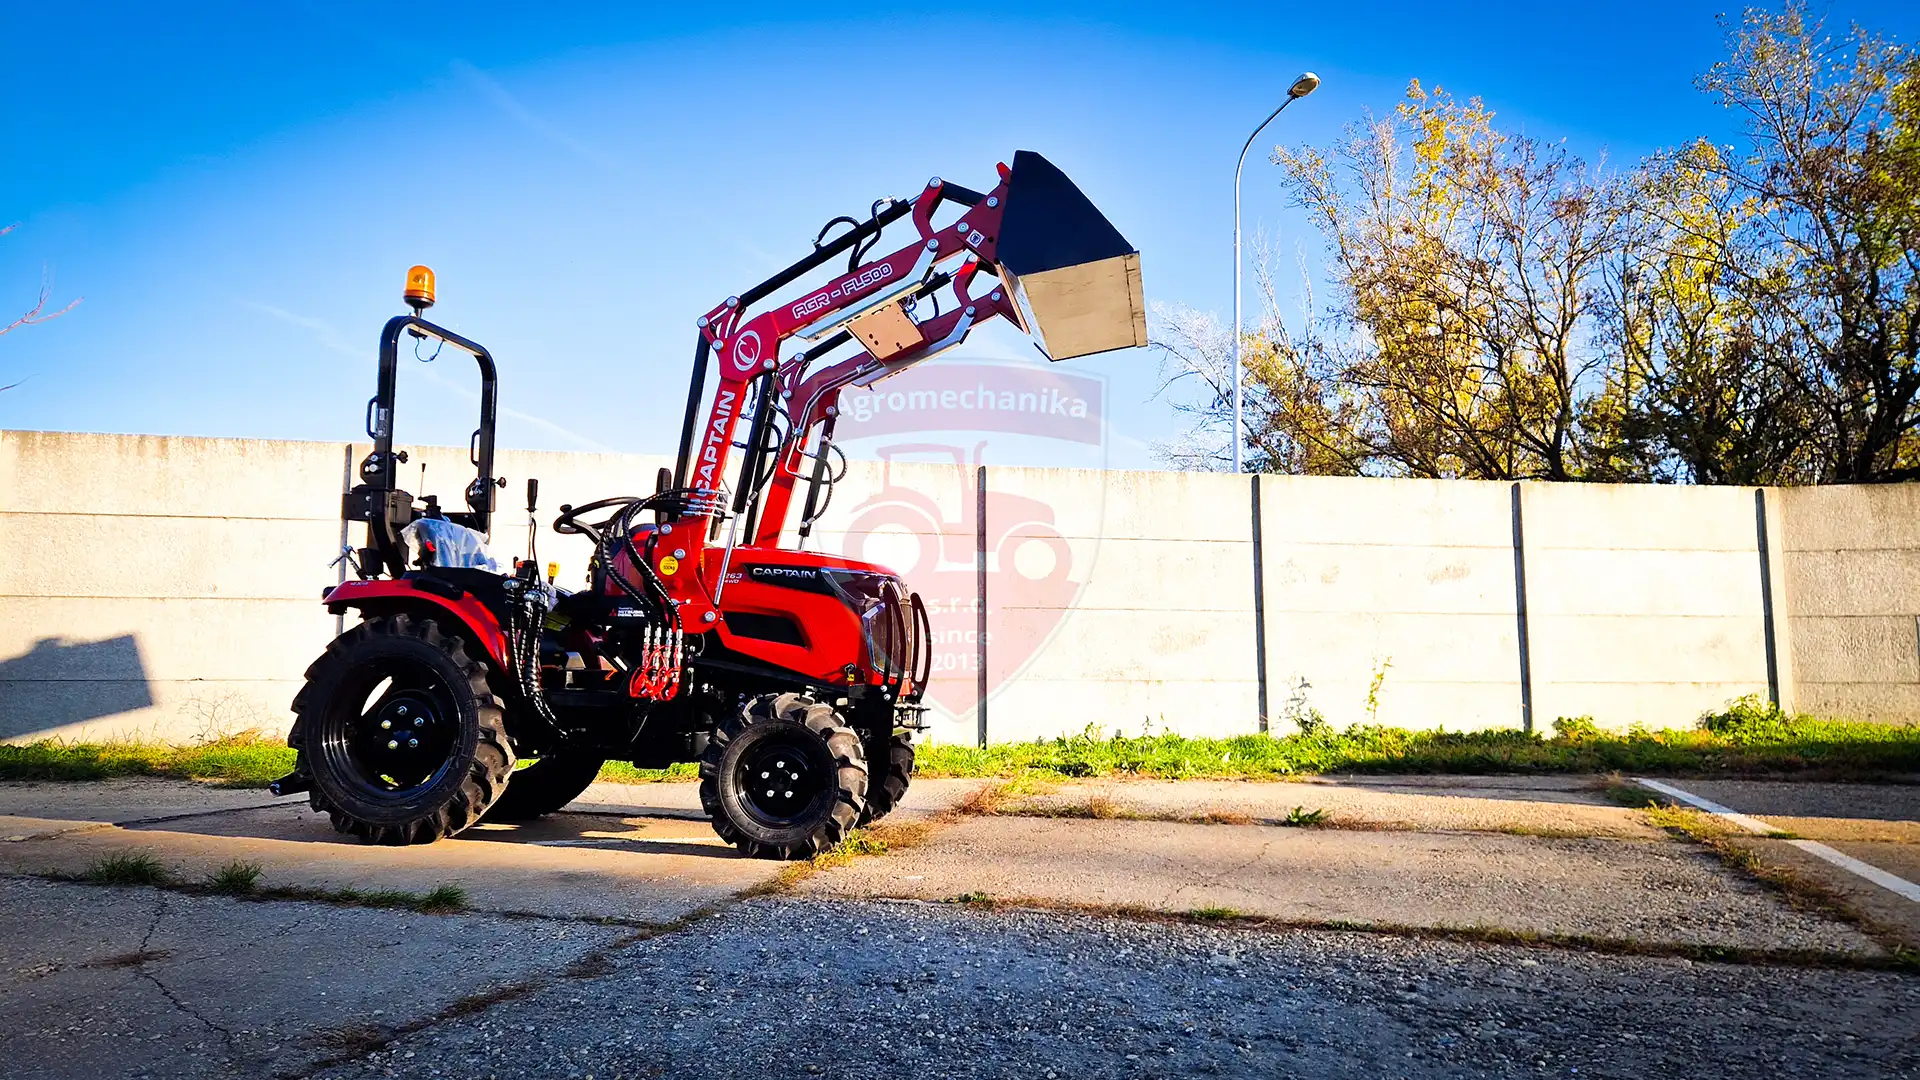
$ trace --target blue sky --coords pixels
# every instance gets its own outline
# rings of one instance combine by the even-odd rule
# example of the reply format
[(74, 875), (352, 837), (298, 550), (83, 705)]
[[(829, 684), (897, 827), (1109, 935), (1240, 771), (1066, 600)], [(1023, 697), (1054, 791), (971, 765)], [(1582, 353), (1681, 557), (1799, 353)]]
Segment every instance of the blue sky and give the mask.
[[(1246, 173), (1246, 223), (1275, 232), (1287, 263), (1320, 247), (1286, 210), (1261, 145), (1328, 140), (1366, 109), (1389, 109), (1410, 77), (1485, 99), (1505, 123), (1622, 162), (1697, 134), (1727, 135), (1728, 118), (1690, 85), (1721, 53), (1714, 5), (1681, 2), (1593, 5), (1397, 3), (1320, 6), (1159, 4), (869, 6), (835, 22), (795, 16), (796, 7), (436, 4), (11, 5), (0, 85), (0, 223), (23, 223), (0, 243), (0, 314), (29, 302), (45, 264), (55, 273), (55, 299), (86, 298), (70, 316), (0, 338), (0, 383), (28, 380), (0, 397), (0, 427), (323, 439), (354, 438), (373, 379), (373, 342), (412, 262), (432, 264), (441, 279), (435, 318), (490, 345), (502, 363), (505, 446), (668, 451), (677, 433), (696, 315), (802, 254), (821, 223), (885, 195), (910, 195), (932, 173), (982, 188), (1016, 148), (1038, 149), (1070, 173), (1143, 252), (1148, 298), (1230, 311), (1232, 163), (1241, 141), (1303, 68), (1325, 82), (1264, 135)], [(1108, 380), (1114, 466), (1151, 467), (1149, 444), (1177, 430), (1147, 353), (1126, 351), (1076, 362)], [(467, 366), (406, 366), (400, 434), (409, 441), (463, 442), (471, 424)], [(1826, 9), (1913, 41), (1920, 17), (1910, 5), (1861, 1)], [(979, 332), (965, 349), (975, 357), (1031, 355), (1015, 334)]]

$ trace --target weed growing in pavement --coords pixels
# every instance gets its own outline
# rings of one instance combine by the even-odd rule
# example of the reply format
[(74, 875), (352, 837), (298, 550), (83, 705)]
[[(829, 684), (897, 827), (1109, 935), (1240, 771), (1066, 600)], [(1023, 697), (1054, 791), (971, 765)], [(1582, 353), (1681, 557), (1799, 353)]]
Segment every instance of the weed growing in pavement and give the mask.
[(1284, 826), (1297, 827), (1316, 827), (1326, 823), (1329, 812), (1322, 808), (1308, 810), (1302, 806), (1296, 806), (1278, 823)]
[(1392, 658), (1388, 655), (1374, 671), (1369, 684), (1366, 701), (1368, 725), (1376, 725), (1380, 701), (1380, 694), (1388, 672), (1392, 665)]
[(954, 897), (948, 902), (975, 907), (993, 907), (996, 901), (986, 892), (972, 891)]
[(455, 885), (441, 885), (425, 893), (394, 889), (363, 890), (351, 887), (330, 890), (295, 887), (280, 887), (256, 890), (254, 895), (264, 899), (305, 900), (349, 906), (411, 910), (424, 914), (457, 914), (470, 910), (469, 896), (462, 887)]
[(1242, 913), (1236, 909), (1228, 907), (1205, 907), (1188, 911), (1189, 917), (1202, 921), (1218, 921), (1242, 918)]
[(262, 871), (259, 864), (235, 861), (229, 863), (207, 879), (206, 886), (212, 892), (228, 895), (249, 895), (257, 890)]
[(467, 892), (460, 886), (443, 884), (429, 891), (414, 907), (422, 913), (441, 914), (461, 912), (469, 909), (470, 904)]
[(173, 880), (173, 875), (157, 858), (147, 852), (132, 852), (103, 857), (90, 866), (82, 878), (91, 884), (129, 886), (156, 886), (168, 884)]

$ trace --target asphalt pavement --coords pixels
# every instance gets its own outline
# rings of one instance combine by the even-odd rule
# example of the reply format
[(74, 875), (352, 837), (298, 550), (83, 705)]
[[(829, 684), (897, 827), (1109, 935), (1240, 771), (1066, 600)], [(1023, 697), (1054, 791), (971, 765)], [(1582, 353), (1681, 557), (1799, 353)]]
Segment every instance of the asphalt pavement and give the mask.
[[(346, 843), (298, 800), (153, 780), (0, 786), (0, 1078), (277, 1077), (1188, 1076), (1920, 1076), (1920, 976), (1890, 952), (1888, 936), (1846, 914), (1910, 920), (1919, 905), (1855, 877), (1838, 914), (1784, 893), (1609, 800), (1600, 778), (1429, 777), (1278, 783), (1074, 782), (958, 810), (979, 781), (916, 782), (889, 850), (794, 878), (782, 864), (736, 858), (700, 818), (692, 785), (598, 785), (566, 812), (531, 825), (487, 827), (427, 848), (389, 849)], [(1719, 787), (1678, 784), (1897, 867), (1915, 851), (1913, 789), (1845, 785)], [(236, 860), (260, 865), (262, 886), (286, 890), (464, 887), (473, 910), (441, 916), (293, 899), (230, 899), (182, 889), (102, 887), (69, 880), (110, 855), (148, 854), (189, 884)], [(1789, 839), (1750, 838), (1770, 862), (1806, 857)], [(1319, 828), (1283, 826), (1293, 808), (1325, 811)], [(1846, 877), (1828, 862), (1805, 871)]]

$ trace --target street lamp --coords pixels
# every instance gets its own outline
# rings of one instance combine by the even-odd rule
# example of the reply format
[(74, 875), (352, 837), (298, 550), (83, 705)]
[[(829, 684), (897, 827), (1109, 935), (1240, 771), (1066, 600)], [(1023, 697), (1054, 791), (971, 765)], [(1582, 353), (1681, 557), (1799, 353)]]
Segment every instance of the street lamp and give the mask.
[(1234, 310), (1232, 352), (1232, 389), (1231, 400), (1233, 423), (1232, 466), (1235, 473), (1243, 472), (1243, 374), (1241, 362), (1241, 266), (1240, 179), (1245, 157), (1255, 138), (1292, 102), (1313, 92), (1320, 83), (1319, 77), (1310, 71), (1299, 75), (1289, 89), (1287, 97), (1248, 137), (1237, 162), (1234, 180)]

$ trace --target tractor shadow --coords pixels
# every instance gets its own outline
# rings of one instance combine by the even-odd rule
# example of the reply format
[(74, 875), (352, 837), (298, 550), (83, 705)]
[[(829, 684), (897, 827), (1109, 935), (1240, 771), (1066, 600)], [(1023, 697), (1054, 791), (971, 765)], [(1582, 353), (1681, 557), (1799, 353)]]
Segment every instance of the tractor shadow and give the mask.
[(24, 654), (0, 660), (0, 739), (20, 739), (56, 730), (64, 726), (109, 717), (153, 707), (152, 687), (138, 641), (131, 633), (97, 641), (73, 641), (58, 637), (41, 638)]
[[(451, 839), (430, 846), (477, 844), (490, 846), (615, 851), (637, 854), (680, 855), (730, 860), (742, 858), (715, 834), (705, 817), (674, 808), (631, 807), (609, 810), (594, 807), (581, 811), (566, 810), (526, 822), (481, 822)], [(170, 816), (127, 823), (128, 828), (247, 840), (265, 840), (368, 849), (357, 838), (334, 831), (327, 816), (313, 812), (304, 797), (290, 797), (266, 805)]]

